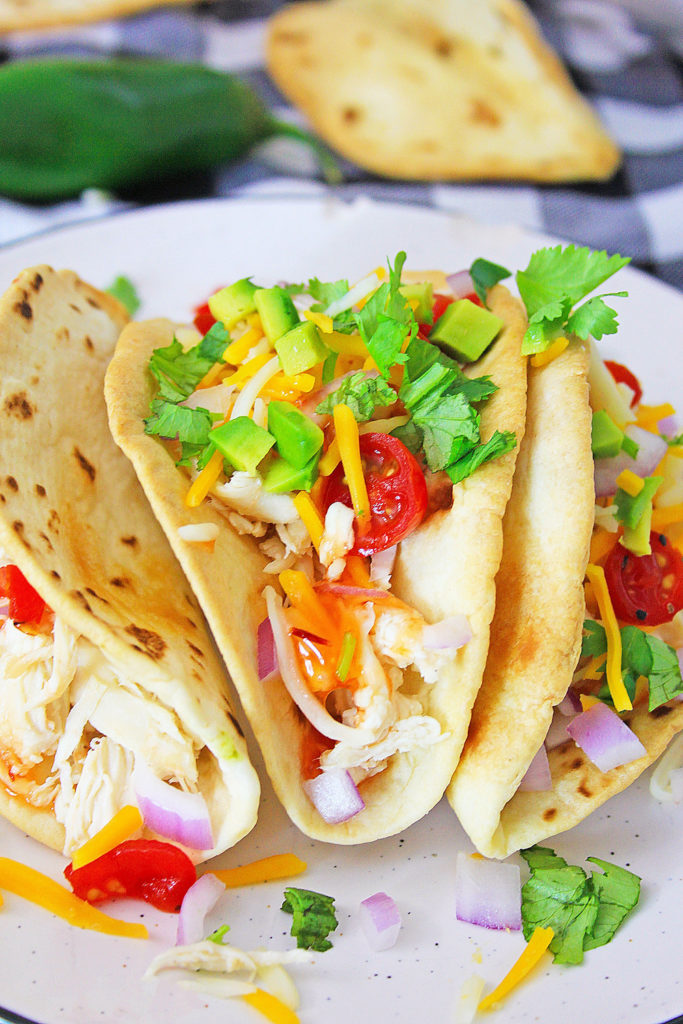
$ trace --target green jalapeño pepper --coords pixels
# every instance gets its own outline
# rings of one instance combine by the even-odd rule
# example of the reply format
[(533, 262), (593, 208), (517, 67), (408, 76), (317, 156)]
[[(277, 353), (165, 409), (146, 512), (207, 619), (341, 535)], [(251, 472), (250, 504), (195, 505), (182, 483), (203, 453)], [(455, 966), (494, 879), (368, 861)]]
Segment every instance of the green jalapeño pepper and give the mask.
[(289, 135), (314, 146), (329, 177), (337, 170), (325, 148), (308, 133), (273, 118), (255, 92), (236, 77), (195, 64), (153, 59), (121, 58), (98, 61), (74, 59), (41, 59), (11, 62), (0, 68), (0, 194), (20, 200), (51, 201), (72, 197), (90, 186), (113, 191), (215, 167), (244, 156), (254, 146), (276, 135)]

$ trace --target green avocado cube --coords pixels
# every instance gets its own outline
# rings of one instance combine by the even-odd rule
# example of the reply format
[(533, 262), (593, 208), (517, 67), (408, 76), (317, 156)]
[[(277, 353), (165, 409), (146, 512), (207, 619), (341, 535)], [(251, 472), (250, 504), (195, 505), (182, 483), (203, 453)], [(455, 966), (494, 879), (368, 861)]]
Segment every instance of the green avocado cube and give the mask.
[(257, 290), (255, 285), (247, 278), (239, 280), (231, 285), (223, 288), (209, 298), (208, 304), (211, 314), (229, 330), (237, 323), (256, 310), (254, 295)]
[(647, 555), (651, 554), (651, 549), (650, 538), (652, 514), (653, 510), (652, 501), (650, 500), (644, 510), (636, 526), (633, 529), (624, 523), (623, 534), (619, 542), (627, 549), (637, 556)]
[(274, 345), (285, 373), (291, 376), (305, 371), (326, 359), (329, 354), (329, 350), (324, 344), (317, 326), (308, 320), (299, 324), (275, 341)]
[(263, 329), (267, 337), (271, 342), (275, 341), (300, 322), (299, 315), (291, 297), (285, 290), (279, 287), (264, 289), (258, 289), (255, 293), (254, 299), (256, 308), (260, 316)]
[(421, 282), (401, 285), (399, 289), (401, 295), (410, 303), (416, 303), (414, 311), (417, 321), (421, 323), (432, 323), (433, 286), (430, 281)]
[(294, 490), (301, 490), (310, 491), (318, 476), (318, 464), (321, 452), (317, 452), (303, 467), (298, 468), (293, 466), (283, 458), (275, 456), (269, 460), (262, 477), (263, 486), (266, 491), (273, 493), (287, 493)]
[(616, 456), (621, 450), (624, 436), (623, 432), (614, 422), (608, 413), (601, 409), (594, 413), (592, 417), (592, 428), (591, 445), (594, 458), (610, 458)]
[(275, 437), (277, 450), (280, 456), (297, 469), (303, 468), (322, 447), (324, 440), (324, 434), (320, 427), (307, 416), (289, 402), (271, 401), (268, 405), (268, 430)]
[(275, 444), (275, 438), (266, 430), (258, 425), (248, 416), (240, 416), (214, 427), (209, 433), (210, 440), (235, 469), (246, 472), (253, 476), (256, 475), (257, 466)]
[(468, 299), (460, 299), (449, 304), (430, 332), (429, 339), (459, 361), (467, 363), (477, 361), (498, 334), (503, 325), (503, 321), (489, 310), (474, 303)]

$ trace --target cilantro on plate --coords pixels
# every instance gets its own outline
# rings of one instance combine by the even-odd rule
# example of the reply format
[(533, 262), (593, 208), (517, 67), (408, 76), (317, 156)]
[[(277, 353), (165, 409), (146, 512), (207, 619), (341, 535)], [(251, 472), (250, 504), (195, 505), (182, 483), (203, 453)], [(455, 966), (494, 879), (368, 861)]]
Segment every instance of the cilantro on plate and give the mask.
[(105, 291), (118, 300), (125, 308), (130, 316), (133, 317), (140, 307), (141, 302), (136, 289), (132, 281), (127, 277), (119, 274)]
[[(626, 625), (620, 629), (622, 645), (622, 673), (625, 686), (632, 701), (635, 693), (638, 676), (647, 677), (649, 688), (648, 710), (652, 711), (679, 695), (683, 695), (683, 678), (676, 651), (657, 636), (646, 632), (633, 625)], [(592, 620), (585, 620), (581, 654), (597, 657), (606, 656), (607, 644), (605, 629), (601, 624)], [(608, 686), (604, 686), (598, 694), (599, 698), (607, 703), (611, 702)]]
[(285, 889), (285, 898), (281, 910), (294, 915), (290, 934), (297, 938), (297, 947), (322, 952), (333, 947), (327, 936), (337, 928), (338, 922), (336, 918), (333, 897), (299, 888), (291, 887)]
[(556, 962), (562, 964), (582, 963), (584, 952), (609, 942), (625, 918), (638, 902), (640, 891), (640, 878), (632, 872), (597, 858), (587, 859), (602, 869), (602, 873), (591, 872), (590, 878), (581, 867), (569, 865), (550, 848), (535, 846), (519, 852), (528, 864), (532, 874), (522, 888), (522, 920), (524, 936), (528, 941), (536, 927), (551, 927), (555, 933), (549, 948)]

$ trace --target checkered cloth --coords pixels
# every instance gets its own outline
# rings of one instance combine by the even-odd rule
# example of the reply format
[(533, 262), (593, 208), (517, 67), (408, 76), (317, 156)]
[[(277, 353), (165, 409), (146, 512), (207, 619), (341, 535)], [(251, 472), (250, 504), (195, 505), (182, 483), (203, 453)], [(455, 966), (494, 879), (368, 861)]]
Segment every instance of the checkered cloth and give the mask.
[[(634, 21), (606, 0), (536, 0), (531, 4), (547, 38), (563, 56), (579, 88), (595, 106), (626, 157), (615, 178), (604, 184), (541, 186), (516, 183), (426, 184), (381, 180), (348, 163), (343, 165), (345, 181), (338, 189), (347, 199), (362, 194), (378, 200), (406, 201), (449, 211), (458, 211), (485, 222), (514, 223), (608, 251), (631, 255), (634, 264), (683, 290), (683, 60), (683, 8), (679, 33), (659, 31)], [(121, 20), (56, 31), (11, 34), (0, 39), (0, 60), (20, 60), (31, 56), (145, 54), (198, 62), (237, 74), (250, 83), (277, 116), (303, 126), (304, 121), (275, 88), (263, 67), (265, 20), (281, 5), (273, 0), (230, 0), (157, 10)], [(27, 205), (0, 199), (0, 245), (55, 226), (104, 214), (113, 209), (180, 199), (219, 196), (306, 196), (323, 194), (328, 188), (307, 148), (281, 140), (266, 144), (239, 162), (208, 173), (127, 194), (125, 200), (88, 191), (77, 201), (41, 206)]]

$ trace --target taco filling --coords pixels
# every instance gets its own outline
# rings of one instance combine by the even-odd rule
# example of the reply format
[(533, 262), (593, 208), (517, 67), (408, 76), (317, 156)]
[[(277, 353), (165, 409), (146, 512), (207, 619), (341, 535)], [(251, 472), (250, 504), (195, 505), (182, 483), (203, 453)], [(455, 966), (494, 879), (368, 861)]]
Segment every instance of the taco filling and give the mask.
[[(472, 478), (499, 463), (506, 478), (500, 500), (499, 529), (524, 410), (524, 363), (519, 351), (520, 315), (503, 289), (499, 309), (486, 307), (468, 275), (454, 275), (455, 293), (444, 274), (406, 274), (402, 252), (386, 272), (381, 268), (351, 287), (347, 280), (261, 287), (244, 278), (216, 292), (196, 314), (194, 335), (175, 327), (170, 343), (154, 348), (146, 368), (152, 383), (144, 419), (144, 434), (161, 440), (184, 476), (182, 504), (195, 512), (191, 524), (164, 517), (148, 482), (148, 494), (180, 557), (216, 633), (216, 625), (197, 580), (196, 554), (229, 525), (232, 533), (249, 540), (261, 555), (250, 603), (261, 608), (253, 639), (260, 693), (277, 677), (298, 711), (300, 726), (294, 752), (299, 787), (325, 823), (336, 825), (364, 812), (366, 782), (383, 773), (398, 754), (413, 759), (453, 738), (449, 719), (432, 707), (425, 692), (451, 670), (475, 635), (485, 654), (489, 620), (468, 603), (430, 601), (422, 581), (394, 588), (394, 574), (410, 579), (400, 552), (450, 515)], [(131, 362), (136, 324), (122, 339), (107, 384), (113, 435), (133, 459), (144, 485), (153, 463), (138, 461), (126, 437), (132, 423), (114, 394), (117, 360)], [(503, 382), (486, 369), (499, 357), (505, 386), (511, 377), (515, 413), (491, 424), (484, 417)], [(492, 578), (489, 567), (474, 581), (484, 593)], [(225, 657), (239, 690), (242, 670)], [(497, 532), (481, 546), (499, 552)], [(476, 666), (466, 691), (479, 685)], [(251, 687), (246, 702), (260, 699)]]

